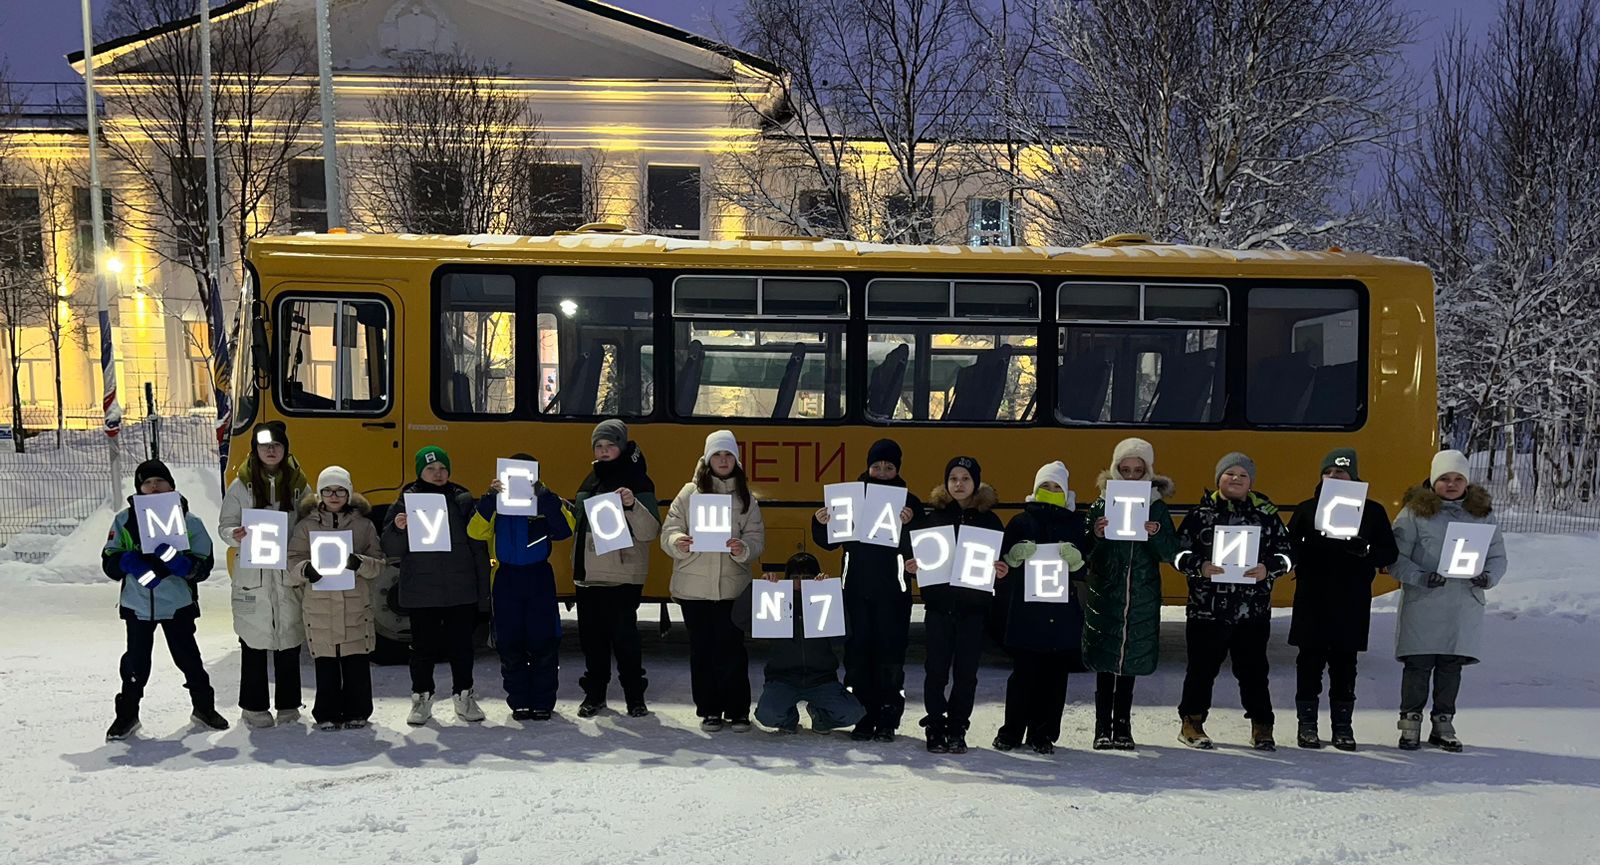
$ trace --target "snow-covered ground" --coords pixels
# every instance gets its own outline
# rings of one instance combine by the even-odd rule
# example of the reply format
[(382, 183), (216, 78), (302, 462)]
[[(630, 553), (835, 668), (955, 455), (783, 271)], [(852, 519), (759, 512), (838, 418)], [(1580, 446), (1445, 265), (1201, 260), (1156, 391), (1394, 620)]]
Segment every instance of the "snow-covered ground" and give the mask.
[[(490, 720), (477, 726), (446, 720), (419, 731), (405, 726), (407, 679), (402, 668), (375, 668), (376, 727), (360, 732), (319, 733), (307, 727), (192, 733), (180, 677), (159, 648), (139, 736), (132, 743), (104, 744), (123, 636), (113, 587), (92, 570), (105, 523), (97, 513), (43, 565), (0, 564), (0, 760), (0, 863), (220, 862), (461, 863), (803, 862), (994, 863), (1590, 863), (1600, 855), (1600, 634), (1592, 625), (1600, 609), (1600, 537), (1512, 536), (1512, 572), (1494, 595), (1485, 635), (1488, 659), (1466, 671), (1458, 725), (1468, 751), (1401, 753), (1394, 748), (1399, 666), (1389, 655), (1395, 617), (1390, 599), (1380, 600), (1359, 684), (1358, 753), (1249, 750), (1235, 690), (1224, 673), (1210, 729), (1222, 747), (1213, 753), (1178, 746), (1175, 709), (1183, 671), (1181, 610), (1168, 610), (1161, 670), (1138, 684), (1134, 720), (1137, 754), (1091, 752), (1092, 680), (1073, 678), (1062, 750), (1050, 758), (987, 749), (1000, 718), (1006, 661), (991, 656), (983, 667), (969, 755), (929, 756), (916, 738), (861, 746), (842, 736), (700, 733), (689, 700), (683, 629), (645, 635), (653, 717), (575, 719), (579, 654), (569, 625), (557, 719), (524, 725), (509, 721), (494, 659), (481, 656), (476, 673)], [(201, 644), (224, 707), (236, 698), (239, 657), (229, 620), (225, 578), (202, 592)], [(1292, 741), (1293, 654), (1279, 619), (1271, 655), (1281, 741)], [(920, 702), (920, 631), (907, 675), (913, 707)], [(216, 503), (180, 477), (203, 514)], [(760, 688), (759, 644), (751, 677)]]

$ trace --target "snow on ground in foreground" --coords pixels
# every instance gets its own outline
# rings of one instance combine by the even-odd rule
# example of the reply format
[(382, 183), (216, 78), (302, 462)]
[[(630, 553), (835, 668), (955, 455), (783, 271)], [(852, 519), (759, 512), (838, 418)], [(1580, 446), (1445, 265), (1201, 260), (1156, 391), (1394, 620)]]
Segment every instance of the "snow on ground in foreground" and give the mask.
[[(986, 658), (968, 756), (931, 756), (910, 736), (890, 745), (857, 745), (838, 735), (701, 734), (689, 702), (684, 632), (645, 633), (652, 718), (574, 718), (581, 661), (569, 623), (557, 719), (524, 726), (509, 722), (494, 660), (480, 656), (476, 673), (490, 721), (471, 726), (448, 720), (418, 731), (405, 727), (407, 679), (402, 668), (375, 668), (376, 729), (322, 734), (305, 727), (192, 734), (179, 677), (159, 648), (139, 739), (130, 743), (104, 744), (123, 636), (112, 584), (49, 585), (14, 562), (0, 574), (0, 759), (0, 863), (222, 862), (461, 863), (811, 862), (984, 863), (1585, 863), (1595, 861), (1600, 804), (1600, 634), (1585, 620), (1596, 607), (1600, 538), (1511, 537), (1512, 573), (1494, 596), (1485, 630), (1486, 660), (1466, 670), (1458, 724), (1467, 753), (1401, 753), (1394, 748), (1399, 665), (1392, 660), (1393, 605), (1380, 600), (1359, 686), (1358, 753), (1245, 750), (1248, 727), (1229, 678), (1220, 679), (1210, 728), (1221, 750), (1197, 753), (1177, 745), (1175, 710), (1183, 669), (1181, 610), (1167, 610), (1161, 669), (1135, 692), (1136, 755), (1088, 751), (1093, 688), (1088, 676), (1073, 677), (1062, 749), (1052, 758), (987, 748), (1000, 718), (1005, 659)], [(224, 707), (236, 698), (239, 660), (222, 585), (203, 591), (202, 645)], [(1293, 649), (1283, 644), (1288, 621), (1278, 619), (1271, 655), (1280, 742), (1292, 741)], [(913, 706), (920, 702), (921, 630), (916, 628), (908, 678)], [(82, 551), (67, 545), (59, 555), (92, 563), (87, 527)], [(760, 684), (758, 645), (751, 678)]]

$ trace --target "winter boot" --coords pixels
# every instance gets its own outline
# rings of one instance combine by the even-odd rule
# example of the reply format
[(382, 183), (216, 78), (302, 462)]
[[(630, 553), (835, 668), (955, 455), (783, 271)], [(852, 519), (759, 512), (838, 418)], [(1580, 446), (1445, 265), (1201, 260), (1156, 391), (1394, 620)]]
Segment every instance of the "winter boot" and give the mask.
[(1036, 754), (1045, 755), (1053, 755), (1056, 750), (1054, 743), (1042, 740), (1030, 744), (1030, 746)]
[(650, 713), (647, 705), (641, 698), (636, 702), (631, 702), (626, 705), (626, 713), (628, 717), (638, 718), (647, 717)]
[(475, 699), (475, 695), (473, 689), (468, 689), (453, 695), (452, 700), (456, 716), (460, 720), (468, 722), (480, 722), (485, 719), (485, 715)]
[(881, 707), (878, 716), (878, 722), (872, 737), (874, 741), (882, 743), (891, 743), (895, 741), (897, 729), (901, 719), (903, 710), (903, 706), (893, 703), (889, 703)]
[(1463, 750), (1463, 746), (1457, 737), (1453, 725), (1453, 714), (1431, 714), (1432, 726), (1428, 743), (1445, 751), (1457, 754)]
[(578, 718), (593, 718), (601, 711), (607, 708), (607, 704), (603, 699), (599, 700), (595, 700), (590, 698), (585, 698), (580, 704), (577, 712)]
[(407, 724), (413, 726), (425, 726), (431, 718), (434, 699), (432, 691), (412, 694), (412, 707), (406, 719)]
[(1302, 748), (1311, 749), (1320, 749), (1323, 744), (1318, 735), (1318, 713), (1319, 705), (1316, 700), (1296, 701), (1297, 733), (1297, 745)]
[(948, 754), (965, 754), (968, 750), (968, 746), (965, 740), (965, 733), (968, 725), (964, 724), (950, 725), (947, 730), (945, 738)]
[(210, 705), (196, 705), (191, 715), (191, 721), (199, 726), (216, 731), (227, 730), (230, 726), (228, 721)]
[(1204, 730), (1203, 725), (1205, 718), (1201, 715), (1182, 715), (1182, 726), (1179, 738), (1181, 743), (1189, 747), (1204, 750), (1210, 750), (1214, 748), (1214, 743)]
[(1015, 749), (1021, 743), (1009, 739), (1003, 734), (997, 734), (991, 744), (994, 750), (1002, 752), (1009, 752)]
[(274, 727), (276, 722), (271, 712), (262, 710), (242, 710), (241, 719), (250, 729), (261, 729)]
[(946, 739), (946, 733), (943, 719), (924, 718), (920, 724), (925, 728), (926, 740), (926, 747), (928, 752), (937, 754), (948, 753), (949, 749)]
[(1131, 719), (1127, 717), (1115, 717), (1112, 722), (1112, 731), (1111, 746), (1114, 750), (1133, 751), (1137, 748), (1136, 744), (1131, 734)]
[(1353, 732), (1353, 713), (1355, 705), (1353, 701), (1337, 701), (1330, 704), (1332, 723), (1332, 742), (1334, 747), (1342, 751), (1352, 752), (1357, 750), (1357, 745)]
[(850, 738), (854, 741), (863, 742), (872, 740), (876, 731), (876, 724), (863, 718), (853, 729), (850, 734)]
[(749, 732), (752, 728), (751, 720), (747, 717), (741, 717), (737, 718), (729, 718), (726, 722), (729, 730), (736, 733), (744, 733)]
[(281, 726), (298, 723), (301, 719), (302, 715), (298, 708), (277, 710), (275, 724)]
[(1251, 738), (1252, 746), (1255, 750), (1271, 752), (1276, 750), (1276, 744), (1273, 735), (1274, 725), (1270, 723), (1252, 722), (1251, 729)]
[(1110, 719), (1097, 717), (1094, 728), (1092, 746), (1094, 750), (1111, 750), (1114, 746)]
[(115, 699), (115, 718), (106, 732), (106, 741), (117, 741), (126, 739), (138, 730), (140, 726), (140, 722), (138, 714), (138, 701), (127, 698), (119, 693)]
[(719, 732), (725, 728), (725, 721), (719, 716), (706, 716), (701, 719), (700, 727), (701, 731), (710, 733)]
[(1420, 748), (1421, 712), (1401, 712), (1397, 726), (1400, 731), (1398, 746), (1400, 750), (1415, 751)]

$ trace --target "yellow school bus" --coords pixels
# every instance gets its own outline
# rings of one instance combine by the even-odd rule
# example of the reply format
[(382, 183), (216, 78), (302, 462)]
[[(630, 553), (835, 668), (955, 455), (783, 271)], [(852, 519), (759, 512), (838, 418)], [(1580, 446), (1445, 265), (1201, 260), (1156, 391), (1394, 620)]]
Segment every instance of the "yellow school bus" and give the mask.
[[(1137, 434), (1155, 444), (1156, 471), (1176, 480), (1178, 514), (1213, 484), (1212, 468), (1223, 453), (1242, 449), (1259, 464), (1257, 487), (1287, 511), (1314, 489), (1321, 455), (1336, 445), (1356, 447), (1374, 498), (1397, 510), (1404, 488), (1422, 476), (1437, 445), (1433, 281), (1426, 267), (1407, 261), (1346, 252), (1228, 251), (1117, 237), (1081, 248), (881, 245), (809, 238), (759, 238), (710, 242), (634, 234), (603, 224), (552, 237), (315, 235), (270, 238), (250, 243), (248, 317), (238, 356), (232, 464), (243, 462), (252, 423), (284, 419), (308, 476), (341, 463), (373, 504), (384, 507), (413, 478), (413, 453), (431, 443), (450, 452), (454, 480), (478, 492), (488, 487), (498, 457), (525, 450), (539, 459), (543, 481), (569, 499), (591, 468), (590, 430), (600, 418), (623, 417), (643, 450), (663, 505), (689, 480), (708, 431), (732, 428), (767, 524), (765, 563), (811, 547), (809, 524), (825, 483), (857, 479), (872, 441), (891, 436), (904, 447), (903, 477), (924, 498), (953, 454), (973, 454), (1008, 512), (1019, 508), (1040, 464), (1063, 459), (1078, 503), (1086, 505), (1118, 439)], [(665, 600), (671, 566), (663, 554), (652, 568), (645, 597)], [(1185, 583), (1169, 569), (1163, 590), (1168, 603), (1182, 603)], [(554, 555), (563, 592), (571, 593), (569, 550)], [(1293, 585), (1283, 580), (1274, 601), (1287, 604)]]

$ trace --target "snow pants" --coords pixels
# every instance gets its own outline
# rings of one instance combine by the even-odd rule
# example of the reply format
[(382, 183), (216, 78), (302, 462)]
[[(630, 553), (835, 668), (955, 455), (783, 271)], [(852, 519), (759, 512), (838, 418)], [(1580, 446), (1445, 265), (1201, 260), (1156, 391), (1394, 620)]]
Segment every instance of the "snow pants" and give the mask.
[(314, 659), (316, 693), (312, 710), (313, 719), (318, 723), (331, 722), (340, 724), (352, 721), (364, 721), (369, 719), (373, 710), (372, 685), (369, 654), (361, 653), (334, 657), (319, 657)]
[(846, 579), (843, 593), (847, 625), (844, 649), (845, 685), (866, 711), (859, 724), (869, 729), (893, 732), (899, 726), (905, 706), (904, 687), (906, 658), (912, 605), (910, 592), (900, 591), (898, 583), (874, 578)]
[(157, 622), (124, 617), (126, 629), (126, 649), (120, 660), (121, 695), (125, 703), (132, 703), (135, 708), (142, 697), (152, 671), (152, 655), (156, 628), (160, 626), (171, 657), (184, 676), (185, 688), (189, 690), (194, 709), (214, 709), (214, 693), (195, 638), (196, 628), (194, 615), (182, 617)]
[(553, 571), (548, 563), (519, 566), (500, 563), (492, 588), (495, 639), (508, 704), (513, 711), (524, 709), (550, 711), (555, 707), (558, 681), (561, 628), (555, 592)]
[(1060, 738), (1062, 718), (1073, 652), (1043, 652), (1020, 649), (1010, 649), (1014, 666), (1007, 683), (1003, 723), (997, 737), (1015, 745), (1026, 743), (1030, 745), (1053, 744)]
[[(924, 691), (926, 715), (921, 724), (930, 730), (964, 734), (968, 728), (975, 699), (978, 671), (985, 634), (986, 610), (965, 610), (954, 612), (929, 609), (924, 611), (927, 645)], [(947, 682), (950, 686), (949, 696), (945, 692)]]
[(1407, 656), (1401, 659), (1404, 665), (1402, 677), (1400, 708), (1401, 713), (1422, 712), (1428, 707), (1429, 686), (1431, 680), (1433, 695), (1432, 714), (1454, 716), (1461, 682), (1462, 667), (1468, 659), (1457, 655), (1424, 654)]
[(1328, 674), (1328, 691), (1330, 704), (1352, 703), (1356, 700), (1355, 689), (1357, 670), (1357, 653), (1353, 651), (1342, 652), (1301, 647), (1296, 660), (1297, 686), (1295, 697), (1297, 704), (1318, 703), (1322, 690), (1323, 671), (1326, 666)]
[(716, 717), (731, 721), (744, 721), (750, 718), (751, 691), (748, 670), (748, 656), (743, 633), (733, 620), (733, 601), (680, 600), (685, 626), (689, 633), (691, 689), (697, 715), (703, 718)]
[(473, 688), (473, 632), (476, 626), (478, 609), (476, 604), (441, 607), (409, 608), (412, 637), (410, 670), (413, 693), (435, 693), (434, 666), (441, 661), (449, 661), (452, 675), (452, 693), (459, 693)]
[(642, 651), (637, 618), (643, 586), (639, 585), (576, 587), (576, 606), (580, 644), (585, 660), (585, 670), (579, 681), (586, 702), (605, 704), (610, 681), (613, 655), (627, 706), (643, 705), (647, 681), (642, 663)]
[(1268, 681), (1269, 667), (1266, 652), (1270, 631), (1270, 619), (1251, 620), (1234, 624), (1190, 619), (1186, 626), (1188, 661), (1179, 710), (1180, 716), (1207, 716), (1211, 707), (1213, 687), (1223, 661), (1230, 658), (1234, 676), (1238, 683), (1241, 701), (1246, 717), (1255, 722), (1270, 725), (1274, 723)]

